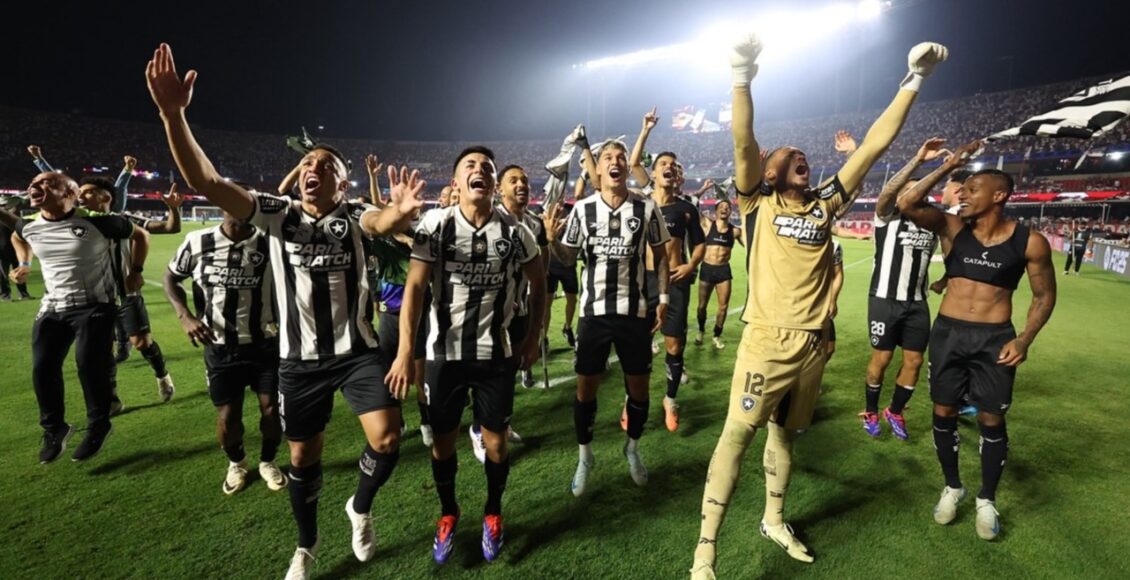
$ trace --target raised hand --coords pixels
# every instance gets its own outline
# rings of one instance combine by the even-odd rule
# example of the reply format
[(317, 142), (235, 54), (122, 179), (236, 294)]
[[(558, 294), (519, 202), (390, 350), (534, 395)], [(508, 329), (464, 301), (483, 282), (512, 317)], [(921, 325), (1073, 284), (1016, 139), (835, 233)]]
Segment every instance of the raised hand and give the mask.
[(28, 145), (27, 150), (32, 157), (39, 160), (42, 156), (39, 146), (35, 145)]
[(384, 164), (379, 162), (379, 158), (374, 154), (368, 154), (365, 160), (369, 176), (372, 177), (377, 176), (383, 168)]
[(951, 156), (952, 152), (941, 147), (947, 141), (943, 138), (933, 137), (924, 142), (916, 154), (916, 158), (921, 162), (929, 162), (934, 160), (941, 156)]
[(162, 196), (162, 200), (169, 209), (174, 211), (180, 208), (184, 200), (183, 195), (177, 192), (177, 185), (174, 181), (170, 188), (168, 194)]
[(565, 221), (561, 215), (562, 208), (562, 204), (559, 202), (551, 205), (543, 213), (542, 218), (548, 240), (552, 242), (558, 240), (565, 227)]
[(948, 57), (948, 49), (944, 46), (938, 43), (928, 42), (924, 42), (913, 46), (908, 55), (908, 68), (910, 73), (924, 77), (930, 76), (937, 64), (945, 61)]
[(166, 44), (162, 43), (154, 53), (146, 68), (146, 74), (147, 84), (152, 98), (162, 115), (180, 114), (190, 104), (197, 75), (196, 70), (189, 70), (182, 81), (176, 71), (171, 48)]
[(846, 130), (840, 130), (836, 132), (834, 139), (834, 147), (837, 152), (850, 156), (858, 147), (857, 143), (853, 136)]
[(127, 171), (131, 171), (135, 168), (137, 163), (137, 159), (129, 155), (125, 155), (123, 158), (124, 164)]
[(409, 171), (408, 166), (401, 166), (398, 173), (396, 166), (389, 166), (388, 171), (390, 190), (390, 205), (394, 206), (404, 215), (411, 215), (424, 206), (424, 202), (421, 195), (426, 185), (426, 181), (421, 179), (418, 170)]
[(746, 86), (754, 79), (759, 69), (756, 61), (762, 49), (762, 44), (756, 33), (751, 33), (742, 37), (731, 47), (730, 58), (732, 73), (733, 86)]
[(960, 147), (951, 155), (945, 160), (945, 164), (952, 168), (960, 167), (966, 164), (975, 154), (982, 149), (982, 140), (975, 140)]
[(652, 130), (657, 124), (659, 120), (659, 116), (657, 114), (657, 108), (653, 106), (653, 107), (649, 112), (644, 115), (642, 122), (642, 130), (646, 132)]

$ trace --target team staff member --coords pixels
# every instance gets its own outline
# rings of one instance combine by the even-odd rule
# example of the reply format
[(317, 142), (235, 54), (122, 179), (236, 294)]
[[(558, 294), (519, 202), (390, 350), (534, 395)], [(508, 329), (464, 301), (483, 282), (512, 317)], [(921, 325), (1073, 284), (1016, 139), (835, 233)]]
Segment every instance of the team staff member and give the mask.
[[(1049, 242), (1039, 233), (1004, 216), (1004, 207), (1015, 187), (1011, 176), (994, 168), (974, 172), (958, 195), (961, 211), (956, 217), (923, 202), (926, 195), (945, 175), (966, 163), (967, 157), (981, 147), (978, 141), (960, 148), (949, 160), (898, 199), (898, 208), (907, 219), (947, 240), (950, 250), (946, 257), (947, 288), (930, 336), (930, 389), (934, 405), (933, 428), (934, 444), (946, 484), (933, 511), (936, 523), (949, 524), (966, 492), (959, 475), (957, 421), (959, 406), (966, 395), (978, 411), (982, 482), (976, 501), (975, 529), (981, 539), (992, 540), (1000, 533), (999, 514), (995, 507), (996, 493), (1010, 446), (1004, 417), (1012, 404), (1012, 394), (1017, 366), (1026, 360), (1029, 347), (1052, 314), (1056, 300), (1056, 283)], [(1018, 335), (1011, 322), (1014, 292), (1027, 272), (1033, 295), (1024, 329)]]

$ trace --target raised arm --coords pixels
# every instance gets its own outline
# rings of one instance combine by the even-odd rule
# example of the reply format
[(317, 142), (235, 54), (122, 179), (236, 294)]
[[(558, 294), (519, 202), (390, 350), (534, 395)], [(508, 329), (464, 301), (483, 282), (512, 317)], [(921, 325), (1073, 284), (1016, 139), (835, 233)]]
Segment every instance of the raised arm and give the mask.
[(54, 169), (43, 156), (39, 146), (35, 145), (29, 145), (27, 149), (33, 159), (33, 163), (40, 172), (51, 172), (55, 171)]
[(1008, 366), (1017, 366), (1026, 360), (1028, 348), (1049, 319), (1054, 309), (1057, 298), (1057, 288), (1049, 243), (1043, 235), (1031, 230), (1026, 250), (1027, 272), (1032, 292), (1032, 301), (1028, 312), (1025, 326), (1018, 336), (1003, 347), (997, 363)]
[(750, 87), (750, 83), (757, 73), (758, 67), (756, 60), (762, 48), (759, 38), (755, 35), (751, 35), (732, 48), (730, 56), (733, 83), (732, 92), (732, 132), (734, 152), (735, 186), (740, 194), (751, 195), (762, 180), (762, 162), (760, 149), (753, 130), (754, 111)]
[(578, 140), (578, 146), (581, 150), (581, 156), (580, 160), (583, 174), (587, 174), (591, 187), (594, 192), (599, 192), (601, 184), (599, 175), (596, 170), (596, 160), (586, 138), (582, 140)]
[(650, 178), (642, 163), (646, 142), (651, 132), (658, 122), (659, 118), (656, 113), (657, 110), (655, 106), (643, 116), (641, 131), (632, 149), (629, 160), (629, 165), (632, 176), (641, 187), (649, 182)]
[(278, 194), (283, 197), (289, 196), (291, 191), (298, 179), (301, 168), (301, 160), (284, 178), (280, 183), (277, 189)]
[[(543, 224), (545, 228), (549, 251), (554, 259), (568, 266), (572, 266), (576, 264), (579, 248), (567, 246), (562, 243), (562, 237), (565, 233), (566, 226), (565, 217), (561, 216), (562, 206), (559, 202), (545, 209), (542, 216)], [(579, 222), (576, 227), (579, 244)]]
[(914, 157), (885, 184), (877, 200), (875, 212), (880, 219), (889, 219), (896, 211), (896, 200), (899, 194), (909, 181), (912, 174), (923, 162), (931, 161), (940, 155), (951, 153), (940, 146), (946, 141), (940, 138), (930, 138), (922, 145)]
[(375, 154), (369, 154), (366, 158), (366, 167), (369, 178), (370, 196), (372, 205), (380, 209), (385, 208), (387, 204), (384, 201), (379, 183), (380, 173), (384, 166)]
[(952, 171), (964, 165), (970, 156), (980, 148), (980, 141), (975, 141), (961, 147), (938, 168), (919, 181), (907, 191), (897, 197), (896, 203), (899, 213), (920, 227), (942, 235), (943, 240), (948, 239), (962, 227), (961, 218), (946, 213), (925, 201), (927, 194)]
[(158, 234), (175, 234), (181, 232), (181, 215), (180, 208), (183, 202), (183, 196), (177, 192), (177, 184), (174, 182), (171, 186), (168, 194), (162, 196), (162, 200), (167, 207), (168, 211), (165, 222), (149, 221), (146, 225), (146, 230), (151, 233)]
[(188, 185), (237, 219), (248, 219), (254, 211), (255, 203), (249, 191), (221, 177), (195, 139), (185, 117), (185, 111), (190, 103), (197, 74), (195, 70), (189, 70), (182, 81), (176, 71), (171, 48), (166, 44), (161, 44), (147, 65), (146, 76), (151, 95), (160, 112), (172, 154)]
[(370, 235), (384, 236), (407, 231), (412, 221), (424, 204), (422, 194), (427, 182), (419, 178), (419, 170), (410, 171), (406, 166), (402, 166), (398, 172), (396, 167), (390, 166), (388, 172), (390, 187), (390, 203), (382, 209), (366, 211), (360, 218), (362, 229)]
[(948, 55), (948, 50), (942, 45), (935, 43), (921, 43), (912, 48), (908, 56), (909, 73), (900, 85), (900, 89), (890, 104), (869, 129), (858, 149), (851, 156), (837, 174), (840, 182), (846, 191), (853, 193), (862, 182), (866, 175), (898, 135), (917, 96), (923, 80), (932, 73), (937, 64), (944, 61)]
[(128, 187), (135, 167), (137, 162), (136, 158), (128, 155), (123, 157), (124, 165), (114, 184), (117, 195), (112, 199), (110, 211), (113, 213), (120, 213), (124, 212), (128, 203)]

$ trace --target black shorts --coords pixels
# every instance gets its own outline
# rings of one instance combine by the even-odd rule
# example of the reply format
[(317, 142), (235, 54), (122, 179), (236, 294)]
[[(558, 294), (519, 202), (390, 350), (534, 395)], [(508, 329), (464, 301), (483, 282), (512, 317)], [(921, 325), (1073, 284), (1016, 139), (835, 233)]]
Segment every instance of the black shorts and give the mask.
[(868, 330), (871, 344), (875, 350), (893, 351), (897, 346), (910, 351), (924, 352), (930, 339), (930, 315), (927, 301), (901, 301), (870, 296), (868, 303)]
[[(381, 311), (378, 316), (378, 324), (377, 331), (379, 347), (383, 362), (390, 367), (397, 356), (400, 338), (399, 327), (399, 312)], [(413, 348), (414, 359), (421, 359), (426, 357), (426, 345), (429, 326), (429, 310), (425, 309), (420, 318), (416, 334), (415, 344)]]
[(547, 283), (547, 293), (551, 295), (556, 295), (559, 282), (563, 289), (564, 293), (576, 295), (579, 291), (579, 285), (576, 267), (557, 265), (552, 260), (548, 268)]
[(692, 284), (688, 281), (670, 285), (669, 290), (669, 302), (666, 314), (661, 330), (662, 335), (679, 338), (685, 338), (687, 333), (688, 311)]
[(279, 340), (275, 338), (256, 344), (239, 345), (233, 347), (225, 345), (205, 345), (205, 354), (206, 376), (209, 395), (214, 405), (219, 406), (242, 403), (245, 389), (249, 387), (253, 392), (260, 394), (269, 394), (277, 400), (279, 368)]
[(700, 281), (705, 284), (719, 284), (725, 282), (731, 281), (733, 278), (731, 267), (729, 263), (718, 265), (714, 265), (703, 263), (701, 266), (699, 276)]
[(335, 392), (340, 389), (353, 412), (358, 415), (385, 408), (400, 406), (400, 401), (394, 398), (383, 381), (388, 369), (377, 350), (368, 350), (345, 357), (319, 361), (279, 361), (279, 410), (284, 432), (290, 440), (305, 440), (323, 432), (332, 414)]
[(601, 316), (583, 316), (578, 324), (575, 372), (579, 375), (599, 375), (605, 371), (611, 348), (615, 346), (624, 375), (642, 375), (650, 373), (652, 358), (650, 347), (650, 327), (646, 319), (619, 315), (603, 315)]
[(929, 352), (929, 380), (931, 396), (934, 403), (947, 406), (957, 406), (964, 403), (965, 398), (980, 411), (1002, 415), (1010, 408), (1016, 368), (998, 364), (999, 354), (1004, 345), (1016, 337), (1016, 332), (1011, 322), (993, 324), (969, 322), (938, 315), (931, 333)]
[(129, 295), (122, 298), (118, 311), (118, 315), (127, 336), (135, 336), (146, 333), (150, 331), (150, 323), (143, 297), (140, 295)]
[(473, 406), (474, 416), (483, 427), (492, 432), (505, 433), (510, 424), (514, 400), (514, 385), (517, 369), (516, 359), (512, 358), (489, 361), (427, 361), (425, 365), (425, 391), (431, 424), (436, 433), (450, 433), (459, 427), (463, 410), (470, 402)]

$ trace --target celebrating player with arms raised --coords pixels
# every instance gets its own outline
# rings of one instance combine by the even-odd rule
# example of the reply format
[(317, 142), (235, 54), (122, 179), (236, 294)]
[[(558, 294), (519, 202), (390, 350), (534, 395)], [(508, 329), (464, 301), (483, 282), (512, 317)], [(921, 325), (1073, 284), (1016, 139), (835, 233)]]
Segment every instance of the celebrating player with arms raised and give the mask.
[(830, 312), (832, 280), (830, 232), (835, 215), (854, 200), (848, 193), (856, 190), (866, 174), (899, 133), (924, 78), (947, 56), (943, 46), (927, 43), (915, 46), (908, 57), (910, 71), (892, 102), (872, 126), (862, 144), (832, 179), (811, 189), (809, 168), (804, 152), (786, 146), (769, 153), (763, 167), (753, 128), (753, 105), (749, 85), (757, 71), (756, 60), (762, 46), (754, 35), (734, 47), (731, 57), (733, 73), (733, 126), (736, 185), (749, 256), (750, 288), (743, 319), (747, 324), (738, 351), (727, 418), (709, 467), (702, 505), (702, 525), (691, 576), (695, 578), (713, 578), (717, 534), (739, 476), (741, 460), (757, 429), (769, 425), (763, 463), (766, 480), (766, 504), (760, 532), (786, 550), (791, 557), (808, 563), (814, 560), (783, 519), (784, 499), (790, 476), (792, 448), (796, 430), (809, 426), (827, 357), (823, 343)]

